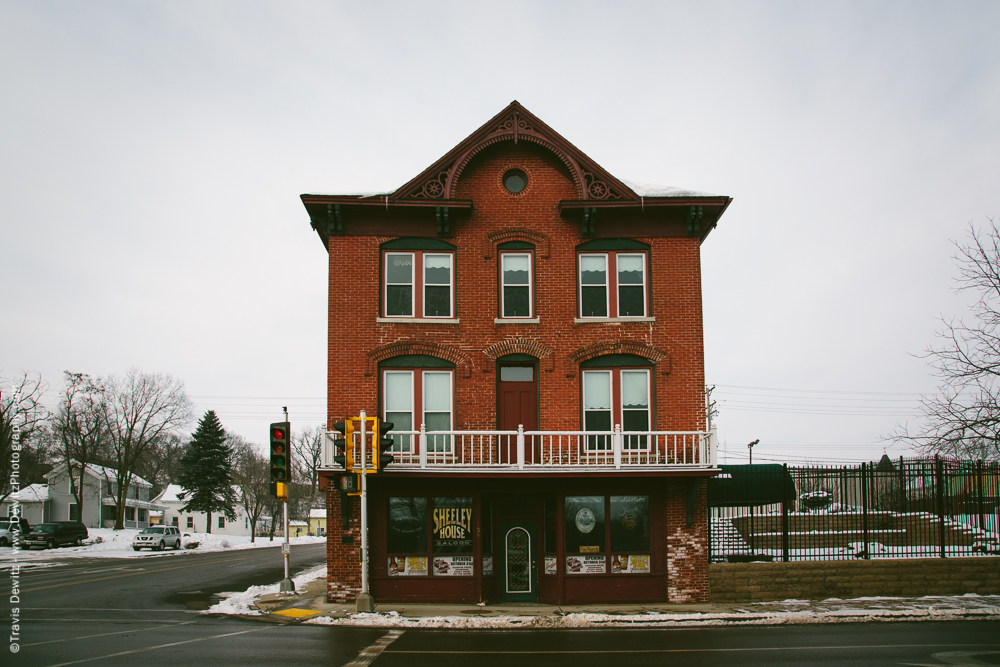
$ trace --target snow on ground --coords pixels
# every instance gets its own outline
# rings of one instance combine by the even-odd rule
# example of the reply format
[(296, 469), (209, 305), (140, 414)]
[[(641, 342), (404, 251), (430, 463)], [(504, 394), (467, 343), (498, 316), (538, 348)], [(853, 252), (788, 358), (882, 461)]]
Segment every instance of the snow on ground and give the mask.
[[(133, 537), (141, 531), (137, 529), (118, 530), (99, 528), (91, 528), (87, 539), (82, 547), (67, 546), (54, 549), (16, 549), (12, 547), (0, 548), (0, 569), (4, 569), (5, 564), (13, 561), (29, 565), (67, 558), (99, 557), (104, 558), (135, 558), (186, 553), (203, 553), (279, 546), (284, 539), (275, 537), (274, 541), (258, 536), (252, 544), (249, 536), (238, 536), (188, 532), (183, 533), (184, 549), (176, 550), (169, 548), (161, 552), (147, 549), (135, 552), (131, 546)], [(289, 539), (292, 544), (325, 543), (326, 537), (302, 536)]]
[[(226, 599), (205, 611), (206, 614), (251, 615), (262, 615), (260, 611), (249, 607), (257, 597), (279, 592), (279, 582), (269, 585), (253, 586), (242, 592), (221, 593), (217, 595)], [(298, 576), (292, 578), (296, 591), (301, 591), (307, 583), (319, 578), (325, 578), (327, 574), (326, 565), (321, 566), (304, 572)]]
[(833, 599), (819, 602), (795, 600), (739, 605), (726, 612), (668, 613), (649, 611), (642, 613), (561, 613), (533, 616), (500, 615), (405, 617), (394, 611), (378, 613), (356, 613), (341, 619), (323, 616), (303, 621), (309, 624), (417, 628), (537, 628), (555, 629), (615, 627), (680, 627), (734, 625), (785, 625), (906, 620), (957, 620), (961, 619), (1000, 620), (1000, 596), (965, 595), (952, 597)]

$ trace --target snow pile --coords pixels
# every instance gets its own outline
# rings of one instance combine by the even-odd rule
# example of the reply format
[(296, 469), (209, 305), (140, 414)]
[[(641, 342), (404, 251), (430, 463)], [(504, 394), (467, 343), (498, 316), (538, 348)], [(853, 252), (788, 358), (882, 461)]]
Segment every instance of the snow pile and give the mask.
[[(242, 592), (220, 593), (219, 596), (225, 598), (222, 602), (217, 603), (203, 613), (210, 614), (245, 615), (261, 615), (261, 611), (252, 607), (254, 600), (260, 596), (279, 593), (280, 582), (274, 584), (259, 586), (253, 586)], [(316, 579), (327, 577), (327, 570), (325, 565), (304, 572), (292, 579), (295, 586), (296, 591), (302, 590), (306, 584)]]
[[(93, 557), (122, 558), (138, 558), (185, 553), (201, 553), (280, 546), (284, 538), (276, 538), (272, 541), (260, 536), (252, 544), (249, 536), (220, 535), (204, 533), (184, 532), (182, 540), (185, 548), (179, 551), (171, 548), (161, 552), (148, 549), (137, 551), (132, 550), (132, 539), (141, 531), (137, 529), (116, 530), (103, 528), (90, 528), (88, 538), (81, 547), (68, 546), (55, 549), (16, 549), (12, 547), (0, 548), (0, 563), (15, 560), (19, 562), (34, 561), (46, 561), (55, 559)], [(326, 537), (301, 536), (290, 538), (292, 544), (324, 543)], [(196, 547), (188, 548), (196, 543)]]
[(616, 614), (598, 613), (559, 613), (530, 616), (497, 615), (413, 617), (404, 617), (393, 611), (382, 613), (357, 613), (344, 618), (320, 617), (304, 620), (307, 624), (377, 627), (481, 629), (500, 628), (569, 629), (608, 627), (677, 627), (739, 625), (787, 625), (901, 620), (955, 620), (972, 618), (982, 620), (1000, 620), (1000, 596), (965, 595), (952, 597), (898, 598), (859, 598), (851, 600), (832, 599), (820, 602), (796, 600), (752, 604), (726, 612), (670, 613), (655, 611)]

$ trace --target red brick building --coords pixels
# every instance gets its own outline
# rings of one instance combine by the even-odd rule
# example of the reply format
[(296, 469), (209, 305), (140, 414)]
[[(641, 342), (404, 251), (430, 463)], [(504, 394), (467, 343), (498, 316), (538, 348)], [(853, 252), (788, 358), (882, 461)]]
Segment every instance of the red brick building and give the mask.
[[(369, 587), (376, 601), (456, 601), (536, 600), (549, 603), (707, 601), (707, 514), (704, 479), (716, 473), (713, 437), (707, 432), (699, 249), (731, 199), (677, 192), (647, 197), (611, 175), (515, 101), (434, 164), (394, 192), (382, 195), (301, 195), (314, 227), (329, 253), (328, 425), (364, 411), (394, 424), (394, 462), (378, 475), (368, 475)], [(359, 498), (340, 494), (328, 484), (329, 599), (354, 600), (361, 587)], [(331, 479), (340, 470), (328, 441), (321, 473)]]

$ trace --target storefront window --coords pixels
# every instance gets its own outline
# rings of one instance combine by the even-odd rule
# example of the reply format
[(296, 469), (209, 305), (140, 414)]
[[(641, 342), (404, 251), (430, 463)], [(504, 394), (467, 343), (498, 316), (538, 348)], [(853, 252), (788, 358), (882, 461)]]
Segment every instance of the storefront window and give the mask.
[(433, 553), (438, 554), (473, 553), (472, 531), (473, 501), (472, 497), (435, 497), (433, 501), (432, 519)]
[(605, 496), (567, 496), (565, 500), (566, 516), (566, 538), (566, 553), (604, 553), (605, 541)]
[(611, 551), (616, 553), (625, 552), (649, 552), (649, 496), (610, 496), (610, 507)]
[(427, 499), (420, 497), (390, 497), (389, 502), (387, 549), (388, 553), (427, 553)]

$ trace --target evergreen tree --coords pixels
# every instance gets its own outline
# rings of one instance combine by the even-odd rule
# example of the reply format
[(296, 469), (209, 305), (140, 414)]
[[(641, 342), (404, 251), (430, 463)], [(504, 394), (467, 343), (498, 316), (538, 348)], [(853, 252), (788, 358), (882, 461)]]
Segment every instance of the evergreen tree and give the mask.
[(207, 514), (206, 532), (211, 533), (213, 512), (221, 512), (231, 521), (236, 519), (234, 508), (238, 501), (232, 485), (231, 448), (227, 442), (226, 434), (214, 410), (208, 410), (200, 421), (181, 459), (179, 484), (184, 489), (179, 498), (187, 502), (181, 511), (201, 511)]

